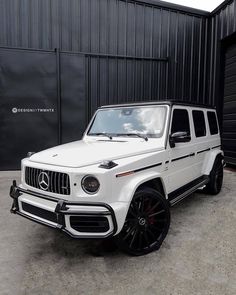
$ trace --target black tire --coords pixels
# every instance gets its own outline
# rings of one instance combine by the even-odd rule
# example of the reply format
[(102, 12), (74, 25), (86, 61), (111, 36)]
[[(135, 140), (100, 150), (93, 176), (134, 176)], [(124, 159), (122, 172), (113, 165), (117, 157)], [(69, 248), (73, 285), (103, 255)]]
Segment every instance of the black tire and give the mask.
[(211, 172), (209, 176), (210, 179), (207, 185), (206, 184), (205, 192), (210, 194), (214, 195), (218, 194), (221, 190), (223, 181), (223, 168), (222, 159), (221, 157), (217, 157), (215, 161)]
[(136, 191), (129, 208), (124, 225), (120, 233), (115, 237), (115, 241), (118, 247), (123, 251), (129, 254), (136, 256), (147, 254), (155, 250), (159, 249), (168, 232), (170, 223), (170, 207), (168, 202), (162, 195), (161, 193), (151, 188), (144, 187)]

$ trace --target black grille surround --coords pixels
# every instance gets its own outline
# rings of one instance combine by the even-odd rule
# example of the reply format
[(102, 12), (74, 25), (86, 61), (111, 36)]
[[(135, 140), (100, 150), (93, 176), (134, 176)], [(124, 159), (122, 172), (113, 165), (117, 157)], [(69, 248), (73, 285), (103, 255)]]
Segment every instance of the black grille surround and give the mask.
[[(29, 167), (25, 167), (25, 183), (30, 186), (41, 190), (44, 191), (50, 192), (63, 195), (70, 195), (70, 184), (69, 175), (65, 173), (58, 172), (45, 170), (36, 168)], [(47, 189), (42, 189), (39, 184), (39, 176), (42, 172), (46, 173), (48, 177), (48, 185)]]

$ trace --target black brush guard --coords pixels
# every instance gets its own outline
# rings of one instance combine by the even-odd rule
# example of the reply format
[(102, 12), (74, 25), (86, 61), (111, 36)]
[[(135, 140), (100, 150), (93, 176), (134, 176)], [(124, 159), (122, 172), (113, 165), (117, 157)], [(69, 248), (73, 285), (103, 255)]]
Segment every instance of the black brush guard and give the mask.
[[(13, 203), (10, 212), (16, 214), (20, 215), (26, 218), (43, 225), (61, 230), (69, 235), (74, 238), (84, 238), (88, 239), (92, 238), (95, 239), (97, 238), (102, 239), (107, 238), (115, 234), (117, 230), (117, 224), (115, 216), (114, 211), (110, 205), (103, 203), (92, 202), (88, 203), (84, 202), (72, 202), (61, 199), (59, 199), (49, 196), (44, 195), (39, 193), (26, 190), (17, 186), (15, 179), (11, 185), (10, 192), (10, 197), (13, 198)], [(86, 235), (86, 236), (78, 234), (79, 235), (75, 235), (66, 229), (65, 220), (65, 215), (75, 216), (88, 217), (88, 221), (92, 217), (111, 216), (113, 224), (113, 230), (106, 235)], [(56, 203), (55, 211), (54, 212), (56, 216), (56, 225), (51, 224), (38, 219), (19, 211), (19, 205), (18, 200), (19, 196), (23, 194), (23, 193), (47, 200), (52, 201)], [(68, 212), (68, 205), (73, 206), (101, 207), (106, 209), (106, 212), (95, 212), (91, 211), (81, 212)]]

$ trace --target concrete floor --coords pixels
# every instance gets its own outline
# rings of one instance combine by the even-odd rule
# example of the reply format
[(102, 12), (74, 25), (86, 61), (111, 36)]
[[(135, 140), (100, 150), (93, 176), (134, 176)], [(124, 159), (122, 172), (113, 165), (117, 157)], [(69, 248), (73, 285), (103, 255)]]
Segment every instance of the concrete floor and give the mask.
[(110, 251), (104, 249), (110, 245), (92, 241), (80, 241), (74, 240), (57, 231), (34, 223), (21, 217), (9, 213), (11, 201), (8, 196), (11, 180), (16, 178), (19, 183), (19, 172), (0, 172), (0, 179), (0, 287), (0, 294), (9, 294), (13, 295), (22, 294), (40, 294), (44, 295), (55, 294), (104, 294), (135, 294), (190, 295), (194, 294), (231, 295), (236, 295), (236, 173), (228, 170), (225, 174), (223, 189), (219, 195), (212, 196), (196, 193), (172, 209), (172, 221), (169, 233), (160, 250), (143, 257), (130, 257), (116, 250)]

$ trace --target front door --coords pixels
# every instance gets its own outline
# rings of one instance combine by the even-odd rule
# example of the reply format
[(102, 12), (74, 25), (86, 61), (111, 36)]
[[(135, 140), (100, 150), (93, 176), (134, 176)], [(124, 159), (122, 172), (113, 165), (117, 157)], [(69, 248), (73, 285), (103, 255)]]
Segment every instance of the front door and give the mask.
[[(175, 143), (175, 147), (171, 148), (169, 145), (169, 166), (168, 171), (169, 169), (168, 186), (168, 193), (172, 192), (181, 187), (194, 180), (194, 144), (191, 138), (190, 142)], [(177, 106), (172, 108), (172, 116), (169, 134), (177, 132), (187, 132), (192, 137), (191, 131), (190, 124), (190, 117), (189, 110), (180, 106)]]

